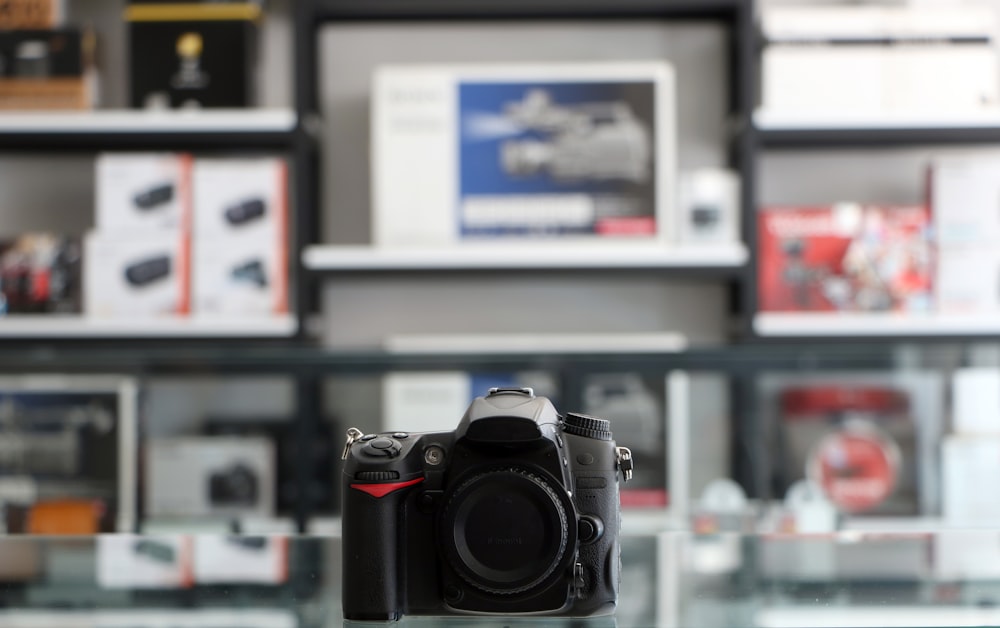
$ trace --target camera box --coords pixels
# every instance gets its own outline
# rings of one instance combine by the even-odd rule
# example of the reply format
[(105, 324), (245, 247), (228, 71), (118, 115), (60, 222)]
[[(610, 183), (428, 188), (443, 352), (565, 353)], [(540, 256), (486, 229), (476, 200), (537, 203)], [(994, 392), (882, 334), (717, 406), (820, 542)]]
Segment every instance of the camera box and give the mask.
[(979, 315), (990, 315), (1000, 312), (1000, 250), (983, 246), (974, 247), (938, 247), (935, 283), (935, 299), (937, 310), (944, 313)]
[(620, 63), (388, 66), (376, 70), (372, 98), (372, 154), (373, 241), (377, 246), (437, 246), (473, 242), (538, 242), (548, 247), (554, 244), (667, 242), (675, 196), (675, 91), (673, 66), (665, 62)]
[(1000, 102), (997, 59), (994, 51), (996, 18), (991, 6), (965, 5), (959, 8), (939, 3), (935, 6), (890, 7), (884, 6), (772, 6), (762, 13), (762, 28), (767, 44), (762, 54), (762, 98), (764, 110), (777, 113), (827, 115), (834, 119), (852, 115), (883, 115), (902, 112), (927, 114), (988, 112)]
[(40, 313), (69, 314), (81, 312), (82, 260), (82, 244), (80, 239), (45, 233), (35, 233), (21, 236), (12, 241), (0, 243), (0, 316), (11, 314), (36, 314)]
[(194, 554), (193, 569), (194, 581), (199, 584), (259, 584), (274, 585), (284, 583), (288, 578), (288, 539), (284, 537), (246, 536), (207, 536), (201, 535), (194, 538)]
[(131, 235), (125, 234), (107, 235), (93, 231), (86, 236), (84, 247), (84, 311), (88, 316), (103, 317), (186, 315), (189, 311), (189, 237), (178, 230)]
[(252, 106), (254, 101), (257, 39), (257, 24), (263, 14), (259, 3), (241, 2), (133, 3), (125, 9), (129, 34), (130, 96), (131, 106), (135, 108), (224, 107), (235, 108)]
[(953, 400), (952, 431), (958, 435), (985, 435), (1000, 436), (1000, 368), (962, 368), (955, 371), (953, 378)]
[(251, 317), (268, 316), (286, 313), (288, 309), (287, 257), (284, 253), (284, 247), (275, 241), (235, 238), (195, 237), (193, 248), (193, 294), (192, 311), (196, 316), (223, 314)]
[(680, 173), (678, 189), (678, 240), (681, 245), (718, 245), (735, 244), (741, 242), (740, 227), (740, 184), (738, 175), (731, 170), (717, 169), (701, 169)]
[(454, 430), (473, 399), (487, 394), (491, 387), (530, 387), (536, 394), (548, 397), (554, 404), (558, 403), (558, 391), (551, 375), (544, 372), (529, 371), (520, 373), (504, 372), (479, 372), (445, 371), (429, 373), (399, 371), (385, 375), (382, 380), (383, 429), (417, 432)]
[(759, 221), (759, 297), (761, 311), (782, 312), (836, 311), (851, 312), (929, 312), (932, 308), (933, 253), (930, 212), (923, 206), (884, 206), (843, 203), (824, 207), (766, 207), (761, 210)]
[[(131, 531), (136, 521), (136, 502), (138, 383), (130, 378), (107, 376), (76, 376), (26, 375), (0, 378), (0, 403), (5, 419), (0, 424), (0, 500), (6, 511), (5, 531), (9, 533), (27, 532), (32, 528), (50, 527), (57, 532), (84, 522), (102, 532)], [(14, 525), (10, 516), (15, 509), (27, 509), (27, 520)]]
[(285, 246), (288, 215), (288, 173), (285, 161), (277, 158), (247, 159), (237, 158), (195, 159), (193, 171), (194, 203), (194, 233), (197, 238), (216, 238), (252, 240), (272, 246)]
[(939, 245), (943, 248), (960, 247), (981, 247), (994, 248), (1000, 240), (1000, 158), (940, 158), (933, 161), (930, 168), (930, 192), (934, 223)]
[(96, 229), (105, 234), (133, 234), (153, 231), (189, 229), (191, 206), (191, 157), (185, 154), (163, 153), (106, 153), (99, 156), (96, 162)]
[(946, 522), (959, 525), (1000, 523), (1000, 489), (994, 479), (1000, 474), (1000, 436), (949, 436), (942, 440), (942, 513)]
[(871, 372), (846, 375), (772, 375), (760, 381), (761, 416), (773, 417), (771, 472), (779, 491), (788, 490), (801, 480), (807, 479), (817, 485), (840, 512), (851, 516), (878, 517), (924, 515), (938, 512), (940, 498), (938, 460), (940, 436), (945, 413), (944, 380), (937, 373), (916, 373), (896, 374)]
[(64, 13), (64, 0), (4, 0), (0, 7), (0, 30), (31, 29), (50, 29), (59, 25), (62, 21)]
[[(0, 110), (63, 109), (85, 109), (91, 107), (93, 95), (87, 75), (93, 48), (93, 34), (78, 29), (26, 30), (0, 30)], [(3, 20), (3, 5), (0, 3), (0, 21)]]
[(112, 589), (175, 589), (191, 587), (194, 581), (192, 569), (193, 553), (193, 541), (191, 537), (177, 535), (139, 536), (127, 534), (101, 535), (96, 539), (97, 583), (102, 587)]
[(146, 514), (150, 517), (179, 517), (228, 518), (236, 516), (272, 517), (274, 513), (275, 495), (275, 454), (272, 440), (260, 437), (212, 437), (208, 438), (176, 438), (151, 440), (148, 447), (145, 478)]

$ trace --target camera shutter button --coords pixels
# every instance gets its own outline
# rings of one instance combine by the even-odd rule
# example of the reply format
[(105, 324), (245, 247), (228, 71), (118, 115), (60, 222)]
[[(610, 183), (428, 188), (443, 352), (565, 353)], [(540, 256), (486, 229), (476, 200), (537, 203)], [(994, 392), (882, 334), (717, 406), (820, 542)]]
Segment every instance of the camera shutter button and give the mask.
[(386, 449), (391, 449), (394, 443), (391, 439), (386, 438), (377, 438), (372, 440), (370, 444), (372, 448), (385, 450)]

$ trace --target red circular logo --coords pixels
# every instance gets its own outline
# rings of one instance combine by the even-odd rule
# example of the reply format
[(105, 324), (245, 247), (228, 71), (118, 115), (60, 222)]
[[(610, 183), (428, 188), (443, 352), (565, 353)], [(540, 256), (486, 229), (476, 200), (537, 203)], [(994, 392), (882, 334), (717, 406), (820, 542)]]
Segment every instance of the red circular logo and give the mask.
[(881, 504), (892, 492), (897, 480), (899, 453), (893, 442), (873, 430), (856, 430), (848, 429), (827, 436), (819, 443), (810, 456), (808, 475), (821, 486), (829, 499), (839, 508), (845, 511), (855, 513), (869, 510)]

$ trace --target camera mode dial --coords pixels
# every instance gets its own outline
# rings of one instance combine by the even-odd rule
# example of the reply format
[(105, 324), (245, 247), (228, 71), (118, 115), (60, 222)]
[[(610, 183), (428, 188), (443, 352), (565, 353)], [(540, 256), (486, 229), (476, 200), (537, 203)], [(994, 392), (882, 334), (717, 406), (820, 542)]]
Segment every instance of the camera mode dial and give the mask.
[(401, 448), (401, 444), (397, 441), (388, 437), (380, 436), (366, 442), (362, 449), (366, 455), (377, 457), (395, 457), (399, 455)]
[(565, 432), (576, 435), (594, 439), (608, 441), (612, 440), (612, 435), (610, 421), (593, 417), (587, 415), (576, 413), (567, 413), (564, 419), (563, 428)]

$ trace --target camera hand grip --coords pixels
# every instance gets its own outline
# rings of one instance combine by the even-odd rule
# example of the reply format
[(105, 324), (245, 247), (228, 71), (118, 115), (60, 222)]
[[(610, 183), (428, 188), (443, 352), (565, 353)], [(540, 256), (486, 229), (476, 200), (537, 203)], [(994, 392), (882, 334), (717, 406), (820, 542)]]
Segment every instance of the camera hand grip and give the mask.
[(404, 529), (399, 519), (403, 511), (403, 503), (412, 486), (420, 482), (422, 478), (414, 481), (390, 483), (348, 483), (344, 490), (343, 515), (343, 607), (345, 619), (391, 621), (399, 619), (404, 612), (402, 591), (405, 553), (401, 540)]

